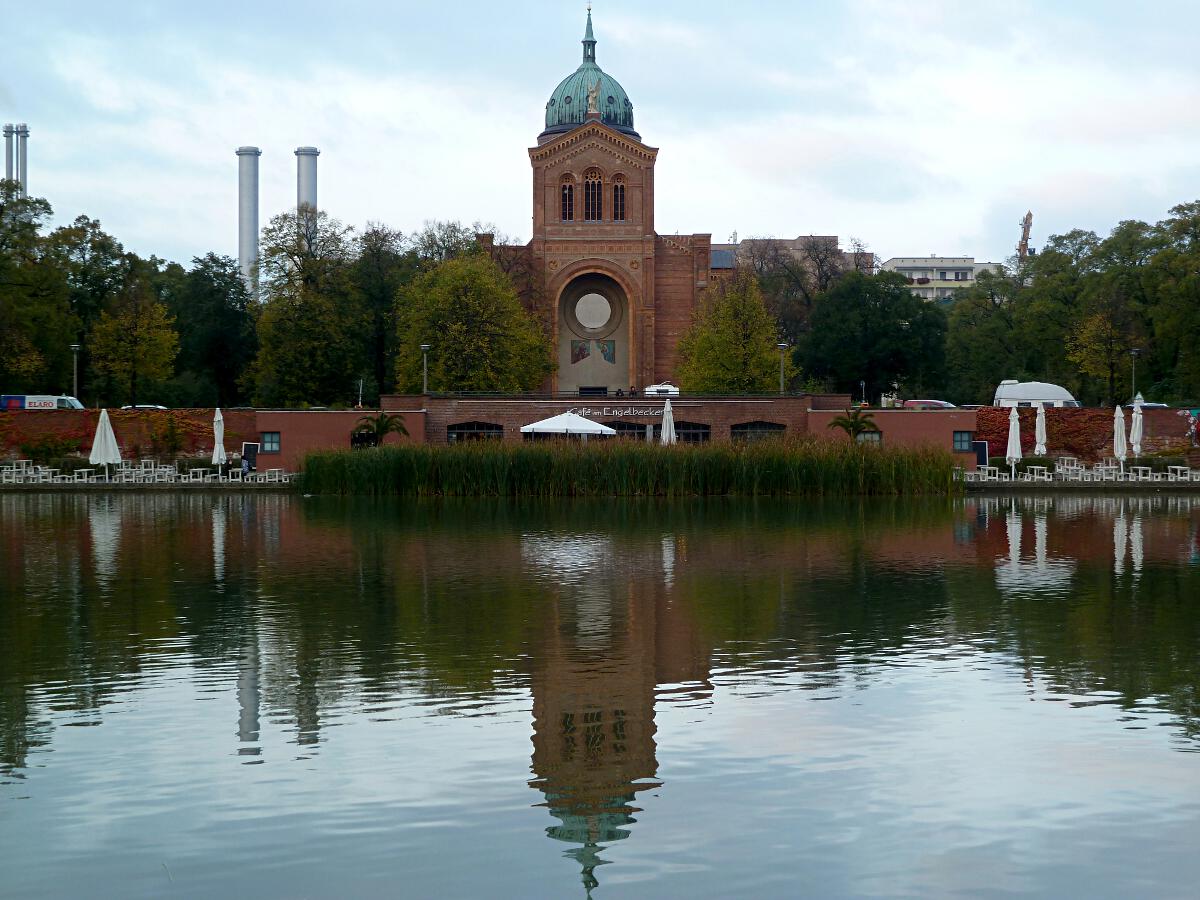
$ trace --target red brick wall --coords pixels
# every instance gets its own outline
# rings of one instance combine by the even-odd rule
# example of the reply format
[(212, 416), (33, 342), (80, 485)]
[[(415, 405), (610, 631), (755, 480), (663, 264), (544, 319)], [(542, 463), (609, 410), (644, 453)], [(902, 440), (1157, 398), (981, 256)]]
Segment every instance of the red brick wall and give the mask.
[[(1094, 462), (1112, 454), (1114, 410), (1101, 408), (1051, 408), (1046, 411), (1048, 456), (1073, 456), (1085, 461)], [(1187, 434), (1188, 420), (1176, 409), (1148, 409), (1143, 411), (1144, 423), (1143, 455), (1163, 450), (1184, 453), (1190, 444)], [(989, 442), (989, 456), (1003, 456), (1006, 452), (1010, 408), (986, 407), (978, 410), (978, 438)], [(1018, 409), (1021, 423), (1022, 451), (1027, 456), (1033, 453), (1036, 409)], [(1128, 433), (1132, 411), (1126, 410), (1125, 428)]]
[(669, 380), (677, 384), (678, 342), (691, 325), (699, 291), (708, 285), (709, 235), (657, 236), (655, 246), (654, 317), (654, 376), (656, 384)]
[[(170, 421), (174, 421), (182, 442), (179, 455), (194, 456), (211, 454), (213, 446), (212, 422), (214, 409), (132, 410), (109, 409), (109, 415), (119, 447), (126, 458), (135, 459), (153, 455), (153, 432), (162, 433)], [(12, 458), (19, 456), (21, 446), (47, 438), (64, 439), (70, 442), (69, 450), (85, 455), (90, 451), (100, 410), (51, 410), (47, 411), (7, 411), (0, 414), (0, 454)], [(225, 424), (225, 447), (231, 452), (240, 448), (242, 441), (255, 439), (255, 411), (234, 409), (222, 411)]]
[[(870, 409), (875, 424), (882, 433), (883, 446), (916, 446), (929, 445), (952, 451), (954, 431), (977, 432), (977, 419), (975, 410), (940, 410)], [(849, 439), (843, 430), (829, 427), (831, 422), (846, 411), (814, 410), (809, 413), (809, 432), (815, 436), (823, 435), (842, 440)], [(958, 454), (962, 457), (960, 464), (967, 468), (974, 468), (975, 458), (971, 452)]]
[[(602, 397), (551, 399), (525, 398), (463, 398), (431, 396), (426, 401), (425, 436), (429, 443), (442, 444), (447, 442), (447, 428), (452, 424), (474, 421), (503, 425), (505, 440), (522, 441), (520, 427), (573, 409), (596, 422), (628, 421), (643, 424), (660, 424), (663, 399)], [(675, 422), (695, 422), (711, 426), (711, 441), (729, 441), (731, 425), (760, 420), (783, 424), (791, 435), (806, 434), (809, 396), (779, 398), (696, 398), (680, 397), (671, 399)], [(384, 408), (390, 410), (406, 406), (418, 398), (384, 396), (381, 401)], [(630, 410), (647, 410), (647, 414), (630, 414)]]
[[(261, 432), (280, 432), (280, 451), (276, 453), (259, 452), (258, 469), (283, 468), (289, 471), (299, 470), (307, 453), (316, 450), (350, 448), (351, 436), (363, 415), (376, 415), (374, 410), (317, 411), (260, 410), (256, 415), (255, 433), (251, 440), (257, 441)], [(401, 416), (409, 433), (407, 438), (396, 434), (389, 434), (384, 443), (398, 443), (406, 441), (423, 442), (425, 438), (423, 413), (410, 407), (408, 411), (388, 411)]]

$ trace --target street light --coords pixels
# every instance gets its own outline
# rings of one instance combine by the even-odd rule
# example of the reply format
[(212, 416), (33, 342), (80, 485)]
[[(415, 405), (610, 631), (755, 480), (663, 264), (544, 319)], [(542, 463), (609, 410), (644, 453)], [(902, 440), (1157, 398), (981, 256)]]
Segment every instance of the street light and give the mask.
[(867, 400), (866, 387), (865, 380), (860, 380), (860, 388), (862, 392), (862, 401), (865, 406), (867, 404)]
[(1141, 348), (1132, 348), (1128, 351), (1131, 356), (1132, 372), (1132, 395), (1135, 400), (1137, 396), (1136, 385), (1136, 361), (1142, 350)]
[(69, 346), (73, 353), (73, 395), (77, 400), (78, 396), (78, 355), (82, 345), (77, 343), (73, 343)]
[(785, 377), (784, 373), (785, 365), (785, 358), (784, 354), (789, 345), (783, 342), (780, 342), (776, 344), (780, 352), (779, 388), (779, 392), (782, 396), (785, 392)]
[(421, 344), (420, 346), (423, 356), (423, 394), (428, 394), (428, 352), (431, 348), (431, 344)]

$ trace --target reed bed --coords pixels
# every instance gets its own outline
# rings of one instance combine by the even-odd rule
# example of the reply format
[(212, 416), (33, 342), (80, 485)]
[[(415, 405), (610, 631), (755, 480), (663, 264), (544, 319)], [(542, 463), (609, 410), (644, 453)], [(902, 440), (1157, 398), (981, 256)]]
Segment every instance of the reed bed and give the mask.
[(429, 496), (460, 497), (769, 496), (946, 495), (962, 490), (953, 475), (954, 461), (950, 452), (929, 448), (879, 448), (821, 439), (790, 439), (741, 444), (658, 445), (626, 441), (510, 443), (491, 441), (442, 446), (403, 444), (366, 449), (313, 452), (306, 457), (299, 486), (305, 493), (412, 497)]

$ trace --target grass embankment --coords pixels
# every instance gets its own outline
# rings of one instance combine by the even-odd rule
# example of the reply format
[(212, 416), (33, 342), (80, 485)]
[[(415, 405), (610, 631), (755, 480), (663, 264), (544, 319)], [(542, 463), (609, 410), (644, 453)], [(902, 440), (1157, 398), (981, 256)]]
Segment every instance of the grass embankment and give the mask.
[(314, 452), (307, 456), (299, 487), (306, 493), (393, 496), (567, 497), (572, 496), (821, 496), (950, 494), (961, 490), (953, 478), (953, 455), (933, 448), (864, 448), (841, 441), (806, 440), (769, 440), (750, 444), (657, 445), (622, 441), (579, 443), (554, 442), (513, 444), (488, 441), (446, 446), (398, 445), (370, 449)]

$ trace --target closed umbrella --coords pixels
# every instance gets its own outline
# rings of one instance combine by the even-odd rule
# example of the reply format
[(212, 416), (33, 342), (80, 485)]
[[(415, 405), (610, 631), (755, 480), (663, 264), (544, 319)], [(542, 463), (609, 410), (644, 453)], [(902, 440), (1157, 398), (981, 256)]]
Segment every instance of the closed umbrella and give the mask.
[(121, 456), (106, 408), (102, 410), (98, 422), (89, 459), (91, 465), (104, 465), (106, 478), (108, 475), (108, 466), (121, 464)]
[(1015, 479), (1015, 464), (1023, 458), (1021, 446), (1019, 414), (1016, 407), (1010, 408), (1008, 439), (1006, 453), (1006, 460), (1010, 467), (1010, 476)]
[(664, 407), (661, 434), (661, 444), (666, 445), (671, 445), (675, 444), (677, 439), (674, 426), (673, 415), (670, 400), (666, 399)]
[(1142, 406), (1140, 401), (1135, 401), (1129, 436), (1129, 443), (1135, 457), (1140, 457), (1144, 428)]
[(1114, 418), (1114, 440), (1113, 442), (1115, 458), (1120, 461), (1122, 475), (1124, 470), (1124, 463), (1127, 456), (1127, 448), (1126, 435), (1124, 425), (1124, 415), (1122, 407), (1118, 404), (1115, 409)]
[(227, 463), (227, 455), (224, 446), (224, 422), (222, 413), (220, 408), (216, 408), (213, 421), (214, 447), (211, 461), (213, 465), (219, 466)]
[(1038, 403), (1035, 427), (1035, 444), (1034, 455), (1040, 457), (1046, 456), (1047, 452), (1047, 439), (1046, 416), (1044, 403)]

